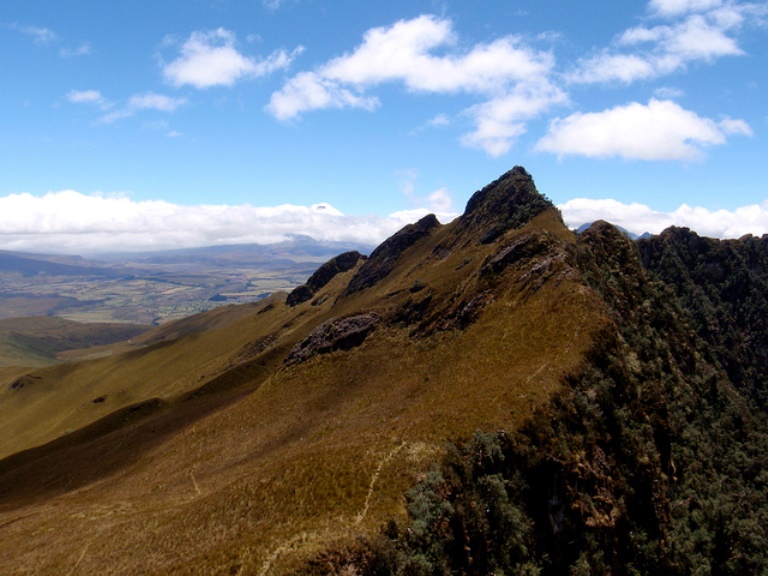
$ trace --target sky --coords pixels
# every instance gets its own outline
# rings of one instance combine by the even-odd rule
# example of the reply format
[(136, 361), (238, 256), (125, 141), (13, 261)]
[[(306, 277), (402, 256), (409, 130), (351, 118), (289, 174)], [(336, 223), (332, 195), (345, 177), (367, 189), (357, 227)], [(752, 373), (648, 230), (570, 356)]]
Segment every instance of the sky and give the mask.
[(670, 225), (686, 226), (705, 236), (728, 238), (768, 233), (768, 1), (714, 0), (597, 0), (590, 2), (491, 0), (165, 0), (150, 3), (127, 0), (4, 0), (0, 6), (0, 249), (39, 252), (93, 253), (280, 241), (295, 233), (326, 240), (374, 244), (431, 211), (445, 224), (460, 214), (472, 194), (518, 164), (531, 172), (538, 189), (558, 206), (571, 227), (603, 218), (636, 233), (658, 233)]

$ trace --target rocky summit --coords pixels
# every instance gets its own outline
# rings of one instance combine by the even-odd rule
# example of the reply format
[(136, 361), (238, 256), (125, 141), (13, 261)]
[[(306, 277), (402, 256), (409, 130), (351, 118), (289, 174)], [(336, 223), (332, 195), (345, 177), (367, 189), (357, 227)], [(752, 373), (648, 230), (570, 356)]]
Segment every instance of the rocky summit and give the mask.
[(602, 220), (577, 234), (571, 231), (525, 169), (517, 166), (472, 196), (463, 215), (445, 226), (430, 215), (394, 234), (370, 254), (344, 253), (326, 263), (290, 294), (275, 294), (260, 303), (225, 307), (154, 329), (120, 345), (101, 347), (89, 360), (40, 368), (14, 368), (0, 372), (0, 573), (6, 574), (627, 574), (759, 574), (768, 572), (768, 427), (766, 411), (768, 237), (713, 241), (681, 228), (636, 241)]

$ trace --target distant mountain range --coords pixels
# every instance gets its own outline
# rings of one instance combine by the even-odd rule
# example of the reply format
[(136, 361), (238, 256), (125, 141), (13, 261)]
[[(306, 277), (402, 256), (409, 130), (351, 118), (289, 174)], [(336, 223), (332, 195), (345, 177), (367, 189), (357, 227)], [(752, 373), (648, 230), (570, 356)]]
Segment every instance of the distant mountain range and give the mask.
[(231, 245), (156, 252), (101, 255), (87, 259), (76, 256), (0, 252), (0, 318), (52, 315), (85, 322), (130, 322), (140, 324), (157, 324), (184, 317), (222, 304), (255, 301), (275, 291), (289, 290), (304, 281), (318, 265), (340, 252), (353, 249), (369, 252), (373, 247), (353, 244), (317, 241), (305, 236), (294, 236), (287, 241), (270, 245)]
[(120, 276), (120, 273), (98, 262), (89, 262), (77, 256), (60, 256), (24, 253), (5, 251), (0, 251), (0, 272), (5, 273), (17, 273), (26, 277), (42, 275), (61, 276)]
[(216, 308), (157, 326), (126, 341), (73, 352), (65, 363), (44, 368), (0, 368), (0, 574), (468, 574), (610, 575), (763, 574), (768, 565), (768, 237), (719, 241), (677, 227), (637, 241), (603, 220), (575, 233), (520, 166), (473, 194), (462, 216), (443, 226), (431, 215), (402, 229), (366, 255), (349, 246), (286, 289), (252, 303)]

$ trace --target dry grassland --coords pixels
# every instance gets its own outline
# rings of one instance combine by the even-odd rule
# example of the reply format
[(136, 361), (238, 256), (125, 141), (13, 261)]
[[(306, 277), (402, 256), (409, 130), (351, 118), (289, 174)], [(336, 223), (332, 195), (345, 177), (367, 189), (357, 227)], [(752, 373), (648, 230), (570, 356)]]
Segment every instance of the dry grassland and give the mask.
[[(565, 261), (553, 259), (550, 268), (534, 269), (526, 261), (490, 275), (479, 273), (501, 243), (532, 234), (546, 238), (557, 254), (566, 254), (572, 238), (553, 213), (545, 213), (496, 244), (470, 243), (438, 258), (436, 249), (452, 240), (452, 226), (442, 227), (407, 250), (386, 280), (353, 295), (342, 295), (354, 271), (338, 276), (320, 292), (322, 304), (305, 303), (290, 309), (279, 298), (250, 308), (235, 320), (218, 311), (194, 319), (204, 326), (166, 327), (167, 334), (149, 333), (140, 348), (96, 360), (34, 371), (29, 388), (7, 390), (18, 374), (7, 374), (0, 395), (0, 454), (9, 455), (58, 439), (57, 444), (0, 463), (0, 574), (286, 574), (323, 549), (353, 545), (357, 537), (373, 535), (387, 519), (404, 514), (404, 491), (438, 460), (448, 439), (467, 438), (477, 429), (513, 429), (562, 385), (564, 375), (577, 371), (596, 334), (607, 326), (599, 303)], [(384, 320), (360, 347), (316, 357), (286, 369), (281, 363), (287, 352), (324, 319), (362, 312), (377, 312)], [(468, 297), (488, 292), (476, 318), (461, 329), (435, 329)], [(163, 399), (132, 416), (128, 407), (151, 398)], [(422, 303), (426, 312), (415, 320), (402, 313)], [(123, 408), (117, 421), (98, 419)]]

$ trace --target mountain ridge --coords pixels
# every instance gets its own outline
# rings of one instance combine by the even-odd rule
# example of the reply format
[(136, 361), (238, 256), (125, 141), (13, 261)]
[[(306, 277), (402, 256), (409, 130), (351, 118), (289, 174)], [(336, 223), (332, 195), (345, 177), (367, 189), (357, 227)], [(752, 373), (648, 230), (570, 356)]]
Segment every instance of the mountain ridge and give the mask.
[[(56, 573), (73, 566), (87, 573), (108, 565), (114, 573), (487, 573), (494, 570), (548, 574), (570, 573), (689, 573), (705, 562), (726, 574), (761, 566), (760, 544), (768, 539), (757, 521), (766, 511), (759, 475), (764, 419), (749, 392), (759, 384), (760, 374), (752, 369), (737, 387), (723, 369), (727, 340), (708, 339), (691, 318), (691, 310), (641, 257), (642, 249), (609, 223), (598, 222), (577, 237), (522, 167), (516, 167), (472, 196), (464, 216), (444, 226), (429, 218), (386, 240), (378, 255), (322, 273), (309, 298), (287, 304), (285, 293), (217, 319), (206, 315), (146, 336), (145, 346), (115, 356), (27, 373), (29, 387), (0, 389), (5, 444), (0, 470), (0, 499), (1, 571)], [(57, 393), (71, 402), (70, 416), (61, 415), (57, 429), (36, 430), (36, 415)], [(717, 501), (711, 497), (715, 478), (727, 477), (732, 488)], [(743, 491), (755, 505), (744, 512), (732, 510)], [(727, 454), (741, 451), (747, 468), (733, 468)], [(755, 321), (746, 348), (758, 342), (764, 326)], [(750, 533), (752, 541), (738, 544), (726, 535)], [(27, 429), (11, 427), (25, 409)], [(750, 369), (753, 356), (743, 355), (743, 366)], [(755, 266), (755, 288), (763, 271)]]

